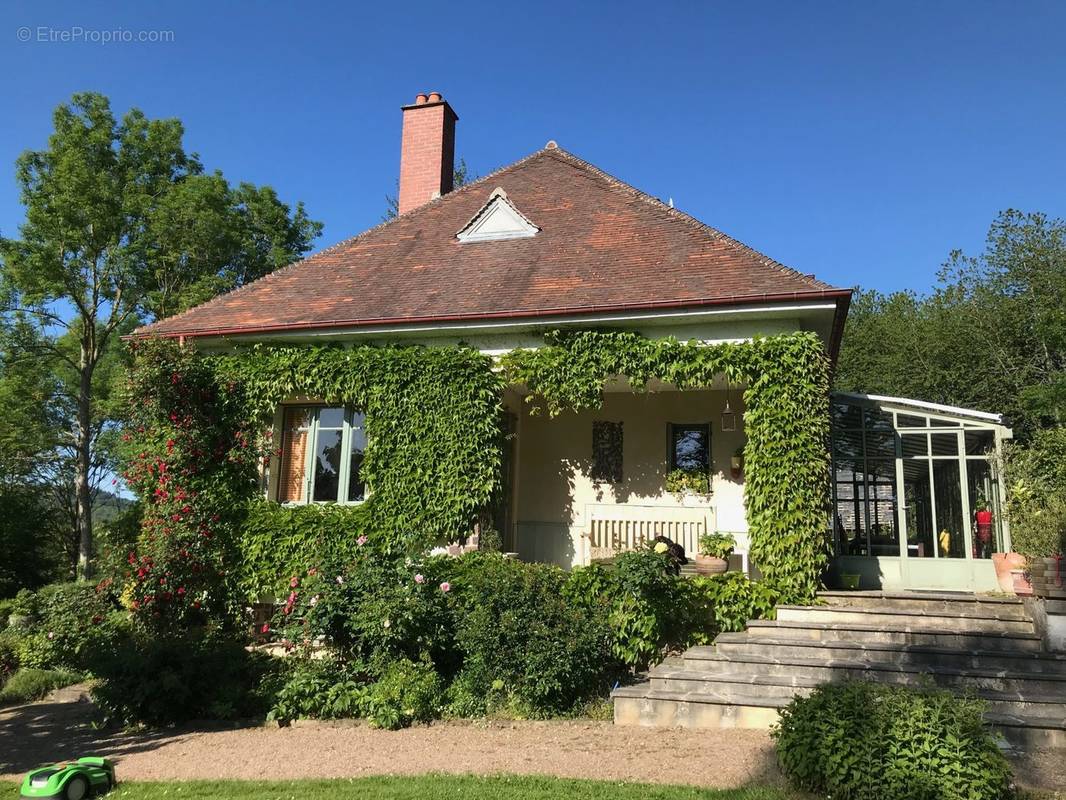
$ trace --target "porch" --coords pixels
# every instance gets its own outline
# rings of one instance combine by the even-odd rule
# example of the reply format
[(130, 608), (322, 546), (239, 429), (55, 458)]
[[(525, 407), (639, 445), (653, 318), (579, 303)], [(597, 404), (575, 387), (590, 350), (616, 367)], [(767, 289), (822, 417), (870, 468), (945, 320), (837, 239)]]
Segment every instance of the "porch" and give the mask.
[[(508, 389), (504, 399), (508, 415), (504, 459), (505, 493), (495, 521), (506, 547), (524, 559), (555, 563), (565, 567), (585, 565), (663, 535), (681, 544), (689, 555), (697, 553), (700, 534), (717, 531), (734, 534), (742, 568), (747, 568), (748, 535), (744, 504), (742, 388), (734, 386), (682, 392), (665, 385), (652, 386), (649, 392), (635, 392), (622, 382), (606, 391), (603, 406), (596, 411), (530, 416), (521, 389)], [(688, 491), (677, 490), (682, 473), (688, 476)]]

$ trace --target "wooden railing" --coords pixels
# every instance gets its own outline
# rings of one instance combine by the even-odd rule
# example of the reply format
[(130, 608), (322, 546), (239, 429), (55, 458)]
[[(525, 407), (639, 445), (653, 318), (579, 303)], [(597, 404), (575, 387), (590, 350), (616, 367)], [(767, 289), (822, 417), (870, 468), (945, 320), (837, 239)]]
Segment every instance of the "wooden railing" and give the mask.
[(585, 536), (588, 541), (588, 561), (613, 557), (620, 552), (638, 548), (659, 536), (663, 536), (682, 545), (689, 556), (694, 555), (698, 550), (698, 538), (709, 531), (713, 524), (713, 509), (706, 507), (695, 508), (663, 506), (609, 505), (591, 505), (587, 509), (587, 527)]

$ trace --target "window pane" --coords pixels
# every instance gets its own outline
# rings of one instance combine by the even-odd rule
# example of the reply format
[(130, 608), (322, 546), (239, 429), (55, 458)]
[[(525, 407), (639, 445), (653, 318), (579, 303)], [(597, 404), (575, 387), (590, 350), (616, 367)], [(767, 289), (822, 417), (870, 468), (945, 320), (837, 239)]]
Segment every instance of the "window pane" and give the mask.
[(994, 450), (995, 444), (993, 431), (987, 430), (978, 430), (976, 431), (968, 431), (964, 434), (965, 442), (965, 447), (967, 455), (984, 455)]
[(891, 413), (883, 411), (879, 409), (866, 409), (865, 414), (865, 425), (868, 430), (872, 429), (877, 430), (887, 430), (891, 431), (893, 428), (892, 417)]
[(320, 429), (317, 436), (314, 457), (314, 471), (313, 500), (318, 501), (338, 501), (339, 475), (341, 459), (341, 450), (342, 430), (324, 430)]
[(362, 426), (365, 419), (362, 414), (353, 414), (352, 425), (350, 439), (348, 491), (347, 496), (348, 501), (360, 501), (365, 499), (365, 484), (360, 473), (366, 448), (366, 436)]
[(935, 556), (933, 544), (933, 527), (928, 460), (908, 460), (903, 462), (904, 500), (906, 517), (907, 539), (906, 548), (909, 557), (931, 557)]
[(343, 408), (337, 408), (332, 407), (328, 408), (321, 408), (319, 411), (319, 428), (342, 428), (344, 419), (345, 411)]
[(956, 434), (952, 433), (931, 433), (932, 455), (943, 455), (958, 456), (958, 438)]
[(928, 427), (926, 418), (925, 417), (902, 414), (897, 415), (897, 421), (898, 427)]
[(709, 427), (705, 425), (673, 425), (672, 430), (671, 457), (671, 469), (678, 469), (686, 471), (707, 471), (709, 467)]
[(973, 517), (973, 554), (975, 558), (990, 559), (993, 552), (998, 552), (1001, 545), (1000, 522), (995, 503), (997, 495), (990, 465), (983, 459), (969, 459), (967, 463), (969, 503)]
[(868, 429), (865, 435), (866, 439), (866, 454), (868, 458), (877, 457), (895, 457), (895, 433), (891, 430), (872, 430)]
[(861, 407), (847, 403), (841, 402), (839, 403), (833, 403), (831, 408), (832, 422), (834, 426), (843, 428), (846, 427), (858, 428), (861, 424)]
[(282, 451), (277, 492), (279, 502), (300, 502), (304, 501), (306, 459), (308, 442), (308, 432), (314, 409), (307, 407), (286, 407), (283, 414), (282, 435)]
[(958, 460), (933, 461), (933, 479), (936, 508), (938, 553), (940, 557), (961, 558), (965, 555), (964, 527), (962, 518), (960, 469)]
[(901, 434), (902, 448), (902, 454), (904, 458), (926, 456), (928, 455), (928, 436), (925, 434)]
[(843, 458), (857, 458), (861, 459), (863, 456), (862, 441), (862, 432), (859, 430), (850, 430), (834, 428), (832, 432), (833, 445), (835, 454)]
[(896, 483), (895, 460), (873, 460), (868, 462), (867, 482), (867, 505), (868, 525), (871, 555), (880, 556), (898, 556), (899, 550), (897, 527)]

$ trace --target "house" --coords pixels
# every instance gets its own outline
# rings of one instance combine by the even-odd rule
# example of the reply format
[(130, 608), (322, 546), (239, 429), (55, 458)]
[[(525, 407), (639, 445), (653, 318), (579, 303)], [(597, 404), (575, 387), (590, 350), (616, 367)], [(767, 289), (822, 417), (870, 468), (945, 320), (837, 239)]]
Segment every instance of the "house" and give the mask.
[[(830, 361), (837, 356), (852, 292), (783, 265), (565, 151), (555, 143), (461, 188), (452, 187), (456, 113), (434, 92), (404, 107), (397, 217), (226, 295), (145, 328), (141, 333), (174, 337), (208, 351), (240, 343), (388, 342), (443, 347), (464, 343), (496, 358), (518, 348), (540, 348), (546, 330), (624, 329), (648, 336), (711, 344), (802, 332), (819, 338)], [(715, 530), (734, 533), (745, 570), (750, 540), (745, 501), (745, 385), (722, 376), (703, 389), (682, 391), (662, 381), (636, 392), (624, 379), (608, 384), (601, 409), (552, 417), (524, 414), (525, 386), (508, 386), (503, 397), (509, 434), (503, 459), (504, 498), (493, 519), (507, 549), (527, 558), (577, 566), (662, 533), (694, 552), (700, 533)], [(838, 557), (834, 574), (861, 574), (863, 586), (995, 589), (991, 550), (1008, 546), (998, 526), (995, 541), (981, 540), (973, 512), (987, 501), (1000, 521), (993, 453), (1009, 432), (997, 416), (891, 398), (839, 396), (834, 403), (832, 515)], [(325, 406), (315, 398), (292, 398), (277, 411), (276, 427), (282, 451), (267, 467), (267, 496), (281, 503), (362, 502), (368, 490), (358, 472), (367, 443), (360, 409)], [(678, 472), (706, 477), (698, 491), (671, 490), (669, 475)]]

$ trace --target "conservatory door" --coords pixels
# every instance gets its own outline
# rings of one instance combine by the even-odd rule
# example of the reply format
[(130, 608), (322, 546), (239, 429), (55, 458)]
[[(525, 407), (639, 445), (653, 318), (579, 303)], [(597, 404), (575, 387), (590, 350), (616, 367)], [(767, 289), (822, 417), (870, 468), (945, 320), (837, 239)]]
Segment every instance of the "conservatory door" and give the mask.
[[(975, 564), (975, 560), (986, 556), (981, 548), (974, 549), (973, 506), (981, 501), (974, 490), (979, 481), (968, 476), (964, 432), (961, 428), (955, 431), (900, 431), (900, 456), (897, 462), (897, 489), (899, 498), (900, 536), (903, 582), (910, 588), (927, 589), (980, 590), (986, 588), (987, 562)], [(973, 468), (978, 471), (981, 464), (974, 464)]]

